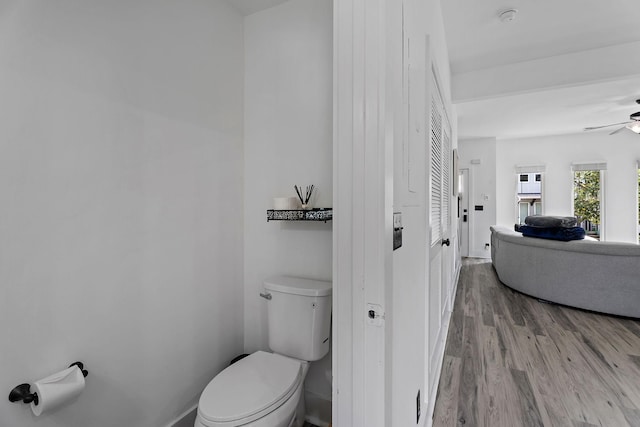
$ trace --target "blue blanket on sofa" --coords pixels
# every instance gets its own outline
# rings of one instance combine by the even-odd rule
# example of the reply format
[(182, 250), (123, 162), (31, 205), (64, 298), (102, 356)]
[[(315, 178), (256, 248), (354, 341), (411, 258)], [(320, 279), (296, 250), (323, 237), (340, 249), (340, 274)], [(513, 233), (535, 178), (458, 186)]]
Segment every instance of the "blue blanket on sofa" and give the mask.
[(525, 225), (520, 225), (520, 230), (524, 236), (564, 241), (579, 240), (584, 239), (585, 235), (585, 230), (581, 227), (540, 227)]
[(578, 225), (576, 217), (558, 216), (532, 215), (525, 218), (525, 224), (529, 226), (542, 227), (560, 227), (567, 228), (579, 226)]

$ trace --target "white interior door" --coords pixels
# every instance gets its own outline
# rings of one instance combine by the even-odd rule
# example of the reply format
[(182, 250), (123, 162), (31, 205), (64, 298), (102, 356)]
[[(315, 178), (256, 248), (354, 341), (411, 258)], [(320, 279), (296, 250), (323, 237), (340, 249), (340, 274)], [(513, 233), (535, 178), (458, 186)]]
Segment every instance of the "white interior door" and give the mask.
[(460, 253), (462, 257), (469, 257), (469, 223), (470, 219), (469, 204), (469, 199), (470, 195), (469, 188), (469, 169), (460, 169), (460, 181), (459, 200), (460, 206), (459, 229)]
[(428, 318), (428, 367), (427, 378), (428, 384), (432, 384), (433, 376), (438, 372), (437, 365), (439, 361), (439, 341), (446, 296), (444, 286), (446, 279), (443, 275), (443, 265), (447, 259), (442, 247), (450, 248), (450, 221), (451, 179), (450, 174), (451, 166), (451, 128), (447, 117), (437, 79), (434, 72), (430, 70), (431, 75), (430, 79), (429, 140), (429, 222), (430, 227), (429, 280), (427, 296)]

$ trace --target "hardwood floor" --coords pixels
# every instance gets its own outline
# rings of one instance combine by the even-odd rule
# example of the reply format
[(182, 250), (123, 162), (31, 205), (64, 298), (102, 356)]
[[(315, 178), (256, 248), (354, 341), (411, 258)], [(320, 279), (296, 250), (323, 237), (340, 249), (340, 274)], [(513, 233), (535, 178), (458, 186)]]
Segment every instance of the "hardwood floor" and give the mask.
[(640, 321), (587, 312), (542, 302), (511, 290), (500, 283), (490, 262), (466, 259), (463, 263), (448, 335), (434, 413), (433, 426), (497, 427), (546, 426), (585, 427), (589, 426), (640, 427)]

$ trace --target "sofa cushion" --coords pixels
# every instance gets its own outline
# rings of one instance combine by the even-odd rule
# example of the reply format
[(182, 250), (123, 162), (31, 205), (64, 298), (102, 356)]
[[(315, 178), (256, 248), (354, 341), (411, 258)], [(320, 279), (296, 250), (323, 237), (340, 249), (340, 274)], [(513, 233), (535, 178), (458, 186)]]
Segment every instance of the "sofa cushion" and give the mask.
[(584, 239), (585, 235), (585, 230), (581, 227), (539, 227), (524, 225), (520, 226), (520, 230), (524, 236), (564, 241), (579, 240)]
[(527, 216), (525, 219), (525, 224), (530, 226), (543, 227), (577, 227), (577, 219), (574, 217), (554, 216), (534, 215), (532, 216)]

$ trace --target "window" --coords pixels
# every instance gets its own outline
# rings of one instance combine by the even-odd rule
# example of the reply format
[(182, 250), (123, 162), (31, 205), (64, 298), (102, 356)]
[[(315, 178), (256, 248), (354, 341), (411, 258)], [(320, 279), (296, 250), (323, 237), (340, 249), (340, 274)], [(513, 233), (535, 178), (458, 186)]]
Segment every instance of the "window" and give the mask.
[(542, 215), (542, 203), (540, 202), (534, 202), (534, 215)]
[(525, 218), (532, 215), (543, 215), (542, 181), (543, 182), (542, 176), (546, 166), (540, 165), (538, 166), (516, 166), (516, 176), (517, 180), (516, 187), (516, 224), (524, 224)]
[(580, 225), (584, 228), (588, 235), (601, 240), (604, 240), (604, 223), (603, 212), (604, 188), (603, 183), (606, 164), (581, 164), (572, 166), (573, 172), (573, 215), (577, 217)]
[(519, 205), (519, 213), (518, 224), (524, 224), (524, 221), (527, 216), (529, 216), (529, 204), (526, 202), (520, 202)]

